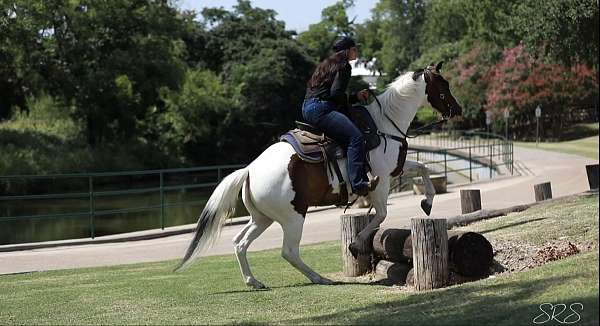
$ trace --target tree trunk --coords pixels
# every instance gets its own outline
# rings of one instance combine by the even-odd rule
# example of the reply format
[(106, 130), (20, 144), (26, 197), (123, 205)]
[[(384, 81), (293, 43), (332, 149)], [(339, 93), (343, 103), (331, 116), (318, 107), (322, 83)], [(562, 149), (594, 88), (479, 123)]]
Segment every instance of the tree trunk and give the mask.
[(413, 248), (414, 287), (418, 291), (429, 290), (445, 286), (448, 282), (448, 240), (446, 219), (440, 219), (412, 218), (411, 221), (411, 229)]
[(543, 183), (534, 185), (535, 198), (536, 202), (547, 200), (552, 198), (551, 182), (547, 182)]
[[(355, 239), (359, 232), (363, 230), (372, 219), (374, 215), (366, 215), (366, 213), (359, 213), (355, 214), (345, 214), (340, 216), (341, 228), (341, 240), (343, 268), (344, 274), (345, 276), (354, 277), (362, 275), (371, 270), (371, 254), (363, 255), (358, 255), (355, 259), (348, 248), (348, 247)], [(367, 242), (371, 242), (369, 238)]]
[(461, 208), (462, 214), (470, 213), (481, 209), (481, 199), (480, 190), (476, 189), (474, 190), (460, 190), (461, 204)]

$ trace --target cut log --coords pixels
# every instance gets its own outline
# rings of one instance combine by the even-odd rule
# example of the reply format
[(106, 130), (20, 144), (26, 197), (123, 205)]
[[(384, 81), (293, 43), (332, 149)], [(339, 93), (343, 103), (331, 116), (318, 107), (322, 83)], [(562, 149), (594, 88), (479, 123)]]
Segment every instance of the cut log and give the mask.
[(411, 221), (411, 230), (413, 246), (414, 288), (418, 291), (429, 290), (444, 287), (448, 282), (448, 239), (447, 228), (445, 219), (436, 219), (414, 218)]
[(377, 265), (375, 271), (377, 275), (384, 278), (380, 282), (382, 283), (392, 285), (390, 284), (402, 285), (406, 283), (408, 273), (412, 268), (412, 264), (404, 263), (392, 262), (385, 260), (380, 260)]
[(412, 258), (412, 243), (410, 235), (410, 229), (383, 228), (378, 230), (373, 237), (373, 251), (376, 256), (384, 260), (395, 262), (411, 262)]
[(594, 164), (592, 165), (586, 165), (586, 169), (590, 190), (597, 189), (599, 188), (599, 164)]
[(476, 189), (474, 190), (460, 190), (461, 204), (461, 208), (462, 214), (465, 214), (481, 210), (481, 199), (480, 190)]
[(547, 182), (543, 183), (534, 185), (535, 198), (536, 202), (547, 200), (552, 198), (551, 182)]
[[(450, 269), (462, 275), (469, 276), (487, 276), (493, 261), (493, 248), (491, 244), (483, 235), (474, 232), (454, 231), (447, 231), (448, 243), (448, 264)], [(373, 237), (373, 249), (374, 255), (383, 260), (401, 263), (412, 263), (413, 259), (413, 251), (411, 231), (407, 229), (384, 228), (378, 230)]]
[(493, 248), (489, 241), (482, 235), (478, 233), (472, 232), (448, 231), (449, 268), (459, 274), (464, 276), (473, 277), (485, 276), (489, 274), (489, 270), (493, 263)]
[[(348, 247), (356, 238), (359, 232), (363, 230), (372, 219), (374, 215), (368, 215), (365, 213), (359, 213), (355, 214), (345, 214), (340, 216), (341, 228), (341, 241), (343, 266), (344, 276), (354, 277), (362, 275), (371, 270), (371, 254), (360, 254), (355, 258), (351, 253)], [(367, 242), (372, 242), (369, 238)]]

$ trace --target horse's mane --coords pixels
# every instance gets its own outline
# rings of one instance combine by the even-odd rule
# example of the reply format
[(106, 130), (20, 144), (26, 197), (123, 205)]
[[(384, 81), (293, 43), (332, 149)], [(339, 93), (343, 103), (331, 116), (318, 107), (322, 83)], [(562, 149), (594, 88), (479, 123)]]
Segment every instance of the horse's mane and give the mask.
[(407, 100), (415, 98), (417, 91), (425, 87), (425, 83), (421, 81), (422, 76), (415, 81), (412, 77), (413, 73), (414, 72), (410, 71), (399, 76), (387, 86), (385, 91), (381, 95), (380, 100), (384, 107), (392, 107), (397, 108), (405, 104)]
[[(384, 111), (386, 116), (396, 122), (396, 125), (405, 133), (410, 124), (413, 119), (417, 109), (422, 103), (425, 98), (425, 83), (422, 75), (415, 81), (412, 77), (414, 72), (410, 71), (401, 75), (387, 85), (386, 89), (378, 98)], [(389, 125), (388, 120), (381, 116), (378, 106), (373, 108), (371, 114), (379, 127), (383, 132), (394, 133), (396, 129)]]

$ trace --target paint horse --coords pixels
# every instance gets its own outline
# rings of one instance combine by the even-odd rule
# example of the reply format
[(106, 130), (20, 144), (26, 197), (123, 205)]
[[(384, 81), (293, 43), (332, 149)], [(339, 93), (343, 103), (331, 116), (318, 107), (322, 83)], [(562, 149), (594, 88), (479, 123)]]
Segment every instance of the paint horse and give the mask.
[[(266, 287), (253, 276), (246, 257), (247, 247), (275, 221), (281, 225), (283, 232), (282, 256), (312, 282), (318, 284), (334, 284), (331, 280), (321, 276), (302, 261), (299, 254), (299, 247), (308, 206), (323, 206), (337, 203), (340, 191), (340, 181), (320, 164), (313, 164), (302, 161), (289, 143), (281, 142), (272, 145), (245, 168), (235, 171), (222, 180), (210, 197), (198, 220), (196, 232), (182, 260), (175, 270), (185, 267), (195, 258), (214, 244), (226, 219), (232, 216), (241, 189), (243, 202), (251, 216), (250, 220), (233, 239), (235, 252), (244, 282), (254, 290)], [(462, 109), (451, 94), (448, 82), (440, 75), (441, 62), (436, 66), (431, 65), (425, 69), (403, 74), (394, 81), (367, 108), (383, 138), (380, 145), (369, 152), (371, 172), (381, 178), (376, 190), (368, 194), (376, 215), (350, 246), (354, 252), (363, 253), (369, 251), (363, 244), (387, 217), (386, 205), (390, 186), (390, 173), (397, 169), (401, 140), (405, 135), (418, 109), (426, 99), (445, 118), (461, 115)], [(344, 179), (348, 180), (346, 170), (346, 158), (338, 160)], [(358, 197), (348, 188), (350, 199)]]

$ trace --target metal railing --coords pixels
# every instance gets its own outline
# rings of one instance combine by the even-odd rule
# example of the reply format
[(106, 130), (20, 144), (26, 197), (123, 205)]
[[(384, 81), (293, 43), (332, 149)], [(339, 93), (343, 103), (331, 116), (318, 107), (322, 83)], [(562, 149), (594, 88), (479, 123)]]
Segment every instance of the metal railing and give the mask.
[[(166, 208), (194, 205), (204, 205), (209, 195), (227, 173), (246, 165), (222, 165), (215, 166), (159, 170), (68, 174), (0, 176), (0, 225), (4, 222), (49, 219), (57, 220), (65, 218), (88, 219), (87, 225), (89, 237), (96, 237), (97, 219), (105, 216), (129, 213), (158, 212), (161, 230), (166, 227), (168, 215)], [(410, 140), (408, 159), (422, 162), (434, 173), (442, 174), (447, 178), (450, 173), (460, 174), (471, 183), (474, 179), (474, 171), (488, 169), (490, 178), (499, 171), (499, 167), (504, 166), (509, 173), (513, 174), (513, 147), (512, 142), (498, 135), (468, 132), (453, 132), (425, 135)], [(11, 214), (11, 208), (3, 209), (3, 204), (14, 207), (27, 202), (49, 199), (54, 201), (69, 200), (79, 200), (78, 205), (67, 203), (68, 212), (18, 215)], [(143, 181), (128, 182), (137, 186), (121, 187), (115, 189), (106, 189), (107, 185), (114, 186), (115, 181), (106, 182), (106, 178), (117, 178), (120, 177), (129, 178), (140, 177)], [(186, 200), (174, 202), (167, 201), (167, 192), (185, 192), (202, 191), (201, 197), (196, 193), (192, 194), (195, 200)], [(101, 199), (122, 197), (123, 208), (102, 208)], [(58, 192), (50, 192), (51, 184), (67, 180), (69, 186), (57, 185)], [(135, 205), (134, 195), (145, 196), (146, 205)], [(407, 181), (407, 177), (393, 181), (392, 188), (402, 188), (401, 180)], [(39, 185), (38, 193), (29, 189), (45, 181), (50, 183)], [(28, 183), (20, 191), (16, 185), (20, 183)], [(41, 211), (50, 211), (44, 201)], [(145, 220), (151, 217), (145, 215), (137, 217)]]
[[(504, 172), (512, 175), (514, 171), (513, 150), (513, 142), (502, 136), (490, 133), (481, 132), (459, 131), (452, 131), (423, 135), (409, 140), (409, 151), (406, 159), (418, 161), (425, 164), (432, 173), (445, 175), (446, 179), (451, 172), (462, 176), (470, 182), (474, 181), (474, 172), (483, 170), (488, 174), (490, 179), (500, 172), (500, 168), (504, 167)], [(399, 178), (392, 181), (392, 191), (400, 191), (413, 184), (411, 179)], [(457, 167), (453, 162), (465, 162), (466, 167)]]
[[(144, 212), (156, 210), (160, 210), (160, 223), (161, 229), (165, 228), (166, 208), (171, 207), (205, 203), (201, 200), (186, 201), (171, 203), (165, 201), (167, 191), (184, 191), (194, 189), (206, 189), (211, 191), (221, 180), (224, 175), (224, 171), (245, 167), (245, 165), (223, 165), (217, 166), (156, 170), (94, 173), (57, 174), (45, 175), (24, 175), (0, 176), (0, 204), (4, 202), (46, 199), (53, 199), (58, 200), (73, 199), (88, 200), (87, 210), (54, 214), (41, 214), (10, 216), (0, 216), (0, 222), (19, 220), (49, 219), (64, 218), (89, 218), (89, 236), (93, 239), (96, 235), (95, 228), (96, 218), (100, 216), (124, 213)], [(45, 179), (54, 182), (58, 180), (66, 180), (80, 185), (86, 182), (87, 186), (86, 191), (69, 192), (42, 194), (30, 194), (20, 195), (10, 194), (11, 183), (28, 182)], [(97, 209), (97, 200), (104, 197), (158, 193), (159, 202), (146, 206), (112, 209)], [(143, 176), (157, 179), (157, 185), (150, 187), (109, 190), (99, 190), (96, 186), (100, 178), (115, 177), (130, 177), (133, 176)], [(183, 173), (196, 173), (198, 172), (212, 172), (216, 174), (213, 181), (171, 185), (167, 185), (166, 178)], [(146, 185), (150, 180), (145, 180)]]

